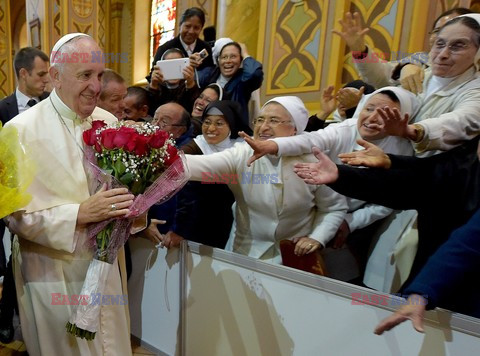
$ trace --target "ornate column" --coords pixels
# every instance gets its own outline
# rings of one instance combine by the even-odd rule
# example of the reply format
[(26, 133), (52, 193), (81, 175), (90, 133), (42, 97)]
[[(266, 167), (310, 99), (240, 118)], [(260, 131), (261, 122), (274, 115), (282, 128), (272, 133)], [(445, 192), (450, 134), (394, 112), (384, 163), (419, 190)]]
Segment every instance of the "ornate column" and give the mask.
[(245, 43), (249, 53), (252, 57), (257, 58), (257, 45), (260, 35), (263, 39), (264, 34), (259, 32), (260, 14), (260, 10), (262, 1), (258, 0), (244, 0), (240, 1), (222, 0), (218, 0), (217, 31), (217, 38), (224, 37), (229, 37), (238, 42)]
[[(109, 26), (107, 31), (109, 40), (106, 50), (107, 52), (116, 54), (120, 54), (122, 46), (121, 45), (122, 15), (124, 4), (124, 0), (111, 0), (110, 7), (110, 12), (109, 16), (110, 20)], [(114, 61), (108, 65), (108, 67), (120, 73), (120, 61)]]
[(12, 60), (12, 37), (10, 31), (10, 9), (9, 0), (0, 0), (0, 98), (10, 95), (14, 89), (14, 76)]

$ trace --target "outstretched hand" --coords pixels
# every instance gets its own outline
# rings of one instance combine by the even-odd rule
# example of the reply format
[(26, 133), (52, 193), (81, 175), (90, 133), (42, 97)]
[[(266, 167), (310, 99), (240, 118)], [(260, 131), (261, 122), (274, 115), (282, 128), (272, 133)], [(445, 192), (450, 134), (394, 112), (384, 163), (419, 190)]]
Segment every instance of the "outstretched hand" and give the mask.
[(377, 146), (369, 142), (362, 139), (358, 139), (357, 143), (366, 149), (349, 153), (343, 153), (338, 155), (341, 161), (345, 164), (356, 166), (365, 166), (375, 168), (379, 168), (390, 169), (391, 163), (389, 156), (385, 154), (383, 150)]
[(388, 331), (407, 320), (411, 320), (413, 326), (416, 331), (423, 333), (424, 331), (423, 325), (424, 315), (426, 307), (426, 300), (420, 295), (413, 294), (408, 298), (406, 306), (405, 304), (392, 315), (386, 318), (379, 323), (375, 328), (374, 333), (378, 335), (382, 335), (384, 331)]
[(303, 179), (305, 183), (314, 185), (327, 184), (335, 182), (338, 178), (338, 169), (335, 163), (317, 147), (313, 147), (312, 152), (318, 160), (318, 162), (312, 163), (297, 163), (294, 167), (294, 171), (299, 177)]
[(409, 115), (405, 114), (402, 119), (402, 115), (397, 108), (390, 109), (387, 105), (383, 108), (377, 108), (376, 110), (378, 114), (382, 119), (383, 123), (375, 124), (370, 124), (370, 128), (380, 130), (384, 133), (389, 136), (397, 136), (406, 138), (410, 138), (412, 135), (412, 129), (415, 136), (415, 130), (408, 125)]
[(249, 158), (247, 162), (247, 166), (249, 166), (258, 159), (267, 154), (275, 154), (278, 152), (278, 148), (277, 144), (273, 141), (269, 140), (264, 141), (251, 138), (251, 137), (243, 131), (239, 132), (239, 136), (243, 138), (247, 144), (251, 146), (254, 151), (253, 155)]
[(344, 19), (340, 19), (339, 22), (342, 28), (341, 31), (336, 30), (332, 30), (332, 33), (339, 35), (343, 39), (344, 39), (351, 51), (358, 52), (363, 52), (365, 49), (365, 43), (364, 36), (369, 30), (369, 28), (362, 28), (360, 14), (357, 12), (353, 13), (347, 12), (345, 15)]
[(399, 80), (401, 84), (402, 88), (406, 89), (415, 94), (421, 93), (423, 91), (424, 69), (414, 64), (407, 64), (400, 70), (400, 76)]

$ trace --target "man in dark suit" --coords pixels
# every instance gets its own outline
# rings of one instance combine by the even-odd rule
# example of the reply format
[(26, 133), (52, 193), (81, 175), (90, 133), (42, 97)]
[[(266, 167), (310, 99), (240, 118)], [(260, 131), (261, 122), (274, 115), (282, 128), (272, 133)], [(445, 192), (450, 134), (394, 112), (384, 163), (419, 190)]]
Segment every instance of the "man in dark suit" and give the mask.
[(196, 69), (201, 69), (206, 67), (213, 66), (212, 51), (210, 45), (206, 42), (198, 38), (202, 30), (205, 23), (205, 15), (203, 11), (195, 6), (187, 9), (182, 15), (180, 21), (180, 34), (176, 37), (160, 46), (158, 48), (153, 61), (151, 72), (146, 78), (150, 83), (154, 67), (166, 50), (173, 48), (177, 48), (181, 50), (185, 57), (189, 57), (194, 53), (198, 53), (205, 49), (207, 50), (208, 55), (199, 65)]
[[(50, 79), (48, 73), (48, 63), (49, 59), (47, 55), (38, 49), (31, 47), (26, 47), (19, 50), (14, 59), (14, 67), (18, 85), (14, 93), (0, 101), (0, 118), (3, 125), (17, 115), (38, 103), (40, 101), (48, 97), (49, 93), (45, 92), (45, 88)], [(3, 270), (4, 279), (2, 297), (0, 301), (0, 342), (4, 343), (8, 343), (12, 341), (14, 335), (13, 324), (13, 315), (16, 304), (16, 294), (13, 276), (11, 259), (5, 267), (5, 253), (3, 243), (3, 238), (5, 230), (4, 220), (0, 220), (0, 255), (0, 270)]]
[(14, 59), (14, 66), (18, 84), (16, 91), (11, 95), (0, 101), (0, 117), (3, 125), (12, 118), (47, 97), (49, 93), (45, 93), (45, 88), (49, 81), (48, 70), (48, 63), (49, 59), (47, 55), (38, 49), (30, 47), (24, 47), (16, 55)]

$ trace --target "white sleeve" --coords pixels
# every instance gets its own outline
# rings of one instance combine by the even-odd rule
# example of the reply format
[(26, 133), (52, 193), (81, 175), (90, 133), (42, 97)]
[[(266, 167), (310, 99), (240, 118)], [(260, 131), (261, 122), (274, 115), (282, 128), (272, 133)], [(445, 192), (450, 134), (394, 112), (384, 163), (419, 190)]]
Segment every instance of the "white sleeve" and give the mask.
[(337, 193), (327, 186), (322, 185), (318, 187), (315, 193), (316, 208), (316, 212), (313, 224), (312, 225), (312, 231), (309, 237), (318, 241), (325, 247), (328, 242), (333, 238), (344, 219), (348, 207), (345, 197)]
[(380, 205), (372, 204), (366, 204), (366, 205), (346, 215), (345, 219), (350, 229), (350, 232), (363, 228), (389, 215), (394, 210)]
[(74, 252), (78, 240), (80, 236), (86, 236), (86, 228), (77, 228), (76, 224), (79, 207), (79, 204), (67, 204), (43, 210), (29, 213), (22, 211), (18, 211), (10, 215), (5, 218), (9, 229), (20, 237), (52, 249), (65, 251), (70, 253)]
[(323, 129), (312, 132), (305, 132), (299, 135), (287, 137), (279, 137), (272, 140), (277, 144), (278, 148), (277, 156), (285, 155), (286, 156), (294, 156), (311, 153), (313, 145), (323, 151), (327, 150), (338, 141), (338, 132), (334, 128), (336, 124), (332, 124)]
[(464, 141), (471, 140), (479, 134), (480, 130), (480, 89), (472, 89), (464, 91), (456, 101), (455, 110), (442, 114), (435, 118), (417, 118), (416, 123), (423, 126), (425, 130), (424, 138), (418, 143), (414, 144), (414, 148), (418, 152), (433, 150), (440, 150), (447, 151), (459, 145)]
[(393, 62), (388, 62), (380, 58), (373, 52), (368, 47), (368, 54), (365, 58), (359, 59), (352, 58), (354, 65), (357, 70), (363, 81), (373, 86), (377, 89), (387, 86), (398, 84), (391, 79), (394, 70), (399, 63)]
[(208, 155), (185, 155), (188, 167), (191, 175), (190, 180), (197, 181), (212, 181), (215, 174), (218, 178), (223, 175), (236, 174), (236, 162), (238, 155), (234, 154), (239, 152), (234, 147), (220, 152)]

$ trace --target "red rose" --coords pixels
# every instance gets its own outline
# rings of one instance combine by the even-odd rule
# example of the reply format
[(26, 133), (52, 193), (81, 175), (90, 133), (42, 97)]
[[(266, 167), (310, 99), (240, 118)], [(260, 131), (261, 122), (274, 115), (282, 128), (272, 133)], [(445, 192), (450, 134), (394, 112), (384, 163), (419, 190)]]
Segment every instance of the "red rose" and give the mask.
[(85, 143), (89, 146), (92, 146), (96, 144), (98, 136), (96, 132), (98, 129), (106, 126), (105, 122), (104, 122), (100, 120), (96, 120), (92, 122), (92, 128), (83, 132), (83, 139)]
[(92, 129), (96, 130), (103, 127), (107, 126), (105, 122), (100, 120), (96, 120), (92, 122)]
[(122, 126), (117, 132), (114, 138), (113, 143), (116, 148), (126, 148), (126, 147), (128, 143), (137, 133), (135, 129), (131, 127), (128, 127)]
[(105, 149), (113, 149), (115, 148), (114, 141), (117, 130), (113, 128), (109, 128), (104, 130), (101, 132), (101, 143)]
[(91, 146), (92, 146), (96, 143), (97, 137), (97, 135), (94, 129), (92, 128), (83, 132), (83, 139), (86, 145)]
[(168, 153), (168, 158), (165, 159), (165, 165), (170, 166), (173, 162), (179, 158), (178, 153), (178, 151), (175, 146), (171, 145), (170, 144), (167, 148), (166, 152)]
[(124, 147), (125, 150), (129, 152), (134, 152), (134, 151), (136, 144), (137, 139), (140, 135), (137, 133), (135, 133), (135, 134), (131, 136), (129, 141), (128, 141)]
[(147, 154), (149, 150), (148, 147), (149, 142), (151, 138), (151, 136), (137, 135), (139, 136), (136, 136), (134, 153), (139, 156), (142, 156)]
[(159, 130), (155, 132), (155, 133), (152, 137), (149, 143), (152, 148), (158, 148), (162, 147), (165, 143), (165, 141), (169, 138), (169, 134), (165, 131), (161, 130)]

